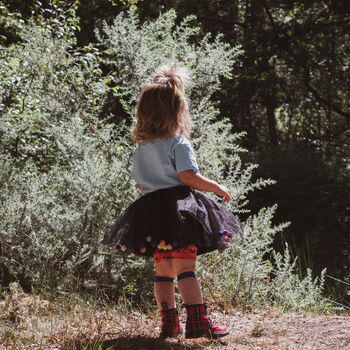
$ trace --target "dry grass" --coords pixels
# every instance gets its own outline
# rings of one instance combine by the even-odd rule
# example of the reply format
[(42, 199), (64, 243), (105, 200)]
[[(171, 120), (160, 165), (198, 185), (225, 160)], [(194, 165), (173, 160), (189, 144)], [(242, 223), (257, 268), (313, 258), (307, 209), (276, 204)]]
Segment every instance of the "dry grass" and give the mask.
[(344, 316), (329, 316), (284, 314), (275, 309), (265, 312), (248, 312), (232, 310), (228, 313), (212, 312), (210, 316), (213, 320), (222, 325), (227, 325), (231, 330), (231, 334), (220, 341), (212, 341), (208, 339), (185, 340), (183, 336), (174, 339), (162, 340), (158, 339), (160, 321), (160, 317), (157, 311), (147, 313), (141, 312), (136, 309), (130, 310), (123, 305), (98, 304), (88, 300), (82, 300), (73, 295), (65, 295), (50, 302), (42, 299), (38, 296), (25, 294), (16, 283), (11, 285), (10, 294), (0, 301), (0, 349), (86, 350), (113, 349), (127, 349), (140, 350), (159, 349), (163, 350), (172, 349), (176, 350), (193, 349), (215, 349), (219, 348), (244, 350), (253, 349), (281, 349), (285, 350), (302, 349), (312, 349), (316, 350), (331, 349), (350, 349), (350, 317)]

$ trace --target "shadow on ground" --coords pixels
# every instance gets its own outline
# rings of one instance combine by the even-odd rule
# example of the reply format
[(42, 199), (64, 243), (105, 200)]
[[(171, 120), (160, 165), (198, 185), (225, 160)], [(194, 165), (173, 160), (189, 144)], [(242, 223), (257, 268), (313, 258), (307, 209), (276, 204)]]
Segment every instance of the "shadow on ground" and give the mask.
[(165, 340), (157, 338), (137, 337), (121, 337), (101, 342), (98, 342), (103, 350), (109, 349), (112, 350), (188, 350), (203, 349), (203, 342), (201, 345), (197, 344), (185, 345), (180, 343), (179, 340), (174, 339), (170, 340)]

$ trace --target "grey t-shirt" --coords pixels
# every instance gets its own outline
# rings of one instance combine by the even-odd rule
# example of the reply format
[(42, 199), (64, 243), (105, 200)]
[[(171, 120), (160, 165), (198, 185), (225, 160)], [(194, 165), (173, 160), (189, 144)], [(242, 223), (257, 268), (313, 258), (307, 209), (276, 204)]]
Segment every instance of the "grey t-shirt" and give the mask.
[(160, 189), (183, 185), (178, 176), (178, 173), (187, 170), (199, 171), (195, 156), (189, 140), (182, 136), (173, 136), (168, 138), (158, 139), (151, 141), (141, 141), (141, 144), (136, 149), (134, 153), (133, 163), (131, 175), (141, 187), (144, 193), (149, 193)]

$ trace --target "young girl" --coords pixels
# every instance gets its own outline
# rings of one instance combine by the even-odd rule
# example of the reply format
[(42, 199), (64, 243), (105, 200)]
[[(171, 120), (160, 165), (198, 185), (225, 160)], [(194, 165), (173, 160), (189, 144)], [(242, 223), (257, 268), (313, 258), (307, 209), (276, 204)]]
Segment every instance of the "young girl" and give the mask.
[(196, 256), (214, 250), (227, 248), (233, 233), (241, 231), (240, 222), (224, 206), (212, 200), (201, 191), (212, 192), (224, 198), (224, 202), (230, 201), (231, 193), (226, 187), (204, 177), (200, 173), (193, 150), (188, 139), (191, 129), (191, 122), (184, 88), (185, 72), (174, 66), (162, 67), (155, 76), (152, 84), (144, 86), (141, 91), (136, 109), (136, 125), (132, 131), (132, 135), (138, 145), (134, 154), (132, 175), (144, 195), (127, 208), (111, 227), (104, 240), (105, 244), (115, 243), (118, 250), (144, 256), (153, 256), (155, 264), (154, 293), (162, 318), (161, 337), (174, 337), (182, 332), (175, 303), (174, 279), (177, 275), (177, 286), (187, 310), (186, 338), (197, 338), (203, 336), (218, 338), (230, 333), (227, 329), (216, 326), (207, 316), (199, 284), (195, 275)]

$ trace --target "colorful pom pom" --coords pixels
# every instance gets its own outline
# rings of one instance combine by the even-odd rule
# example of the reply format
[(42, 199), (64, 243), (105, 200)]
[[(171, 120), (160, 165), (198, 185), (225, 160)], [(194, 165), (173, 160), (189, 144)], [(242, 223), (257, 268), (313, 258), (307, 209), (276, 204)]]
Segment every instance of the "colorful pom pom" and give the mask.
[(161, 240), (159, 244), (162, 246), (164, 246), (166, 244), (164, 240)]
[(173, 248), (171, 244), (168, 244), (167, 247), (167, 249), (171, 250)]
[(221, 237), (223, 235), (223, 231), (220, 231), (218, 232)]
[(152, 237), (151, 236), (147, 236), (147, 239), (146, 237), (147, 242), (151, 242), (152, 241)]
[(157, 246), (157, 247), (159, 250), (162, 249), (162, 245), (159, 243)]
[(142, 254), (146, 252), (146, 248), (145, 247), (141, 247), (140, 250), (141, 255)]
[(163, 250), (167, 250), (167, 245), (163, 245), (162, 248)]
[(230, 242), (231, 238), (232, 237), (226, 236), (225, 239), (226, 242)]
[(125, 252), (127, 249), (128, 248), (124, 245), (121, 246), (121, 251)]
[(224, 235), (227, 235), (228, 233), (227, 229), (226, 231), (225, 229), (223, 232)]
[(227, 236), (231, 238), (233, 237), (233, 233), (232, 232), (228, 232)]
[(117, 244), (116, 247), (117, 250), (121, 250), (121, 246), (122, 248), (121, 244)]

